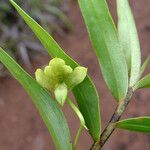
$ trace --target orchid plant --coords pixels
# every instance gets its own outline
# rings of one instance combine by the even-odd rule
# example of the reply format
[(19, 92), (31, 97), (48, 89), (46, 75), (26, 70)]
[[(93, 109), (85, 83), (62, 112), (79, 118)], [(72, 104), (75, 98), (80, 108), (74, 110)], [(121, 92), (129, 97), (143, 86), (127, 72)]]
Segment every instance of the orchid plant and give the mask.
[[(150, 74), (143, 77), (143, 74), (148, 65), (150, 60), (150, 55), (141, 66), (141, 57), (140, 46), (137, 31), (132, 13), (129, 5), (128, 0), (117, 0), (118, 26), (116, 27), (108, 8), (106, 0), (78, 0), (79, 5), (92, 43), (97, 56), (104, 79), (111, 93), (114, 97), (117, 103), (117, 107), (108, 124), (102, 132), (101, 128), (100, 107), (100, 99), (97, 91), (91, 79), (87, 74), (87, 68), (81, 66), (65, 53), (61, 47), (57, 43), (43, 28), (26, 13), (12, 0), (10, 2), (15, 8), (35, 34), (52, 58), (48, 65), (43, 69), (37, 69), (35, 73), (36, 81), (1, 48), (0, 51), (0, 60), (25, 89), (32, 99), (32, 100), (39, 112), (49, 131), (57, 150), (67, 150), (76, 149), (79, 137), (82, 131), (87, 131), (93, 140), (93, 145), (91, 145), (91, 150), (98, 150), (102, 148), (113, 132), (117, 128), (150, 134), (150, 117), (146, 116), (121, 120), (120, 119), (123, 113), (130, 102), (133, 95), (139, 88), (150, 88)], [(61, 109), (66, 101), (67, 102), (80, 120), (80, 126), (75, 137), (74, 142), (72, 142), (68, 125), (64, 115)], [(69, 97), (68, 92), (72, 92), (78, 105), (78, 108)]]

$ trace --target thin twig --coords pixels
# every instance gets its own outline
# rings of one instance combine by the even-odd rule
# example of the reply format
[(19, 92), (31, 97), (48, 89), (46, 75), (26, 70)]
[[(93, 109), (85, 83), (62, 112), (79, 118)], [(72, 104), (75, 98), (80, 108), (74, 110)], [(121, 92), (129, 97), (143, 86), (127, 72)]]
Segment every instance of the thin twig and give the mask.
[(78, 117), (80, 121), (80, 127), (79, 127), (77, 132), (75, 138), (73, 145), (73, 150), (76, 150), (76, 147), (80, 136), (82, 131), (84, 128), (88, 130), (85, 124), (84, 118), (83, 117), (81, 113), (78, 108), (77, 108), (69, 97), (67, 97), (67, 101), (70, 106), (74, 111)]
[(83, 129), (84, 128), (82, 124), (80, 124), (80, 127), (79, 127), (76, 135), (75, 138), (73, 145), (73, 150), (76, 150), (76, 147), (80, 136)]
[(133, 89), (131, 88), (129, 88), (128, 91), (126, 98), (118, 104), (118, 106), (115, 111), (112, 117), (107, 126), (104, 130), (102, 134), (101, 135), (100, 142), (98, 143), (94, 143), (91, 148), (91, 150), (100, 150), (109, 138), (111, 134), (112, 134), (115, 129), (115, 124), (118, 120), (119, 122), (119, 120), (127, 107), (130, 101), (133, 94)]

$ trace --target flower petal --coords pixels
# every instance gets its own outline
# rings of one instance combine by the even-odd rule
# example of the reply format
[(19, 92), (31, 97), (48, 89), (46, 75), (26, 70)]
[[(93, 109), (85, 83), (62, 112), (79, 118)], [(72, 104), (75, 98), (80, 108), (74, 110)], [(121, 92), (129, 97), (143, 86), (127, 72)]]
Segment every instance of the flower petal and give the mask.
[(69, 89), (71, 89), (82, 82), (85, 78), (87, 74), (87, 68), (83, 67), (79, 67), (81, 66), (77, 67), (74, 69), (74, 70), (69, 76), (66, 80), (65, 82), (67, 85)]
[(54, 92), (55, 96), (56, 99), (61, 106), (63, 106), (65, 101), (67, 97), (68, 90), (67, 89), (67, 85), (64, 83), (60, 84), (59, 83), (56, 87)]
[(61, 64), (61, 66), (65, 65), (65, 61), (62, 59), (56, 57), (52, 59), (49, 63), (50, 66), (60, 66)]
[(63, 68), (63, 74), (66, 75), (70, 74), (74, 71), (73, 70), (70, 66), (66, 65), (64, 65)]
[(35, 73), (35, 77), (38, 83), (43, 87), (49, 90), (51, 89), (51, 82), (50, 78), (49, 78), (44, 74), (43, 70), (39, 69), (37, 69)]

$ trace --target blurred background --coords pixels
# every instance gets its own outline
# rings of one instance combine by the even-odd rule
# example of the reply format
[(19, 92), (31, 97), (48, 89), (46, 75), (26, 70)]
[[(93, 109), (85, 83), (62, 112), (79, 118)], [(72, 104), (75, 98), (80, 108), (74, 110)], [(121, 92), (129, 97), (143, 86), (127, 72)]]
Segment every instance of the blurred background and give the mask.
[[(103, 80), (98, 63), (92, 49), (87, 33), (77, 2), (74, 0), (28, 0), (24, 1), (16, 0), (20, 6), (24, 9), (49, 32), (50, 32), (65, 50), (65, 51), (82, 65), (88, 67), (89, 74), (92, 78), (100, 94), (101, 102), (102, 128), (104, 128), (109, 120), (116, 106), (116, 103), (110, 94)], [(16, 80), (12, 78), (2, 64), (0, 64), (0, 150), (53, 150), (54, 146), (47, 130), (37, 111), (26, 93)], [(0, 0), (0, 45), (7, 50), (9, 54), (13, 56), (25, 69), (33, 75), (36, 68), (47, 64), (50, 58), (44, 51), (42, 47), (17, 13), (6, 0)], [(132, 8), (136, 21), (140, 39), (142, 55), (142, 61), (150, 54), (150, 0), (130, 0)], [(117, 129), (103, 148), (105, 150), (150, 150), (150, 135), (139, 134)], [(149, 89), (145, 89), (137, 91), (122, 118), (142, 116), (145, 115), (150, 116), (150, 101), (149, 103), (150, 94)], [(65, 105), (63, 109), (71, 131), (72, 139), (76, 132), (79, 125), (78, 119), (68, 105)], [(81, 134), (77, 150), (89, 150), (93, 142), (86, 131)], [(108, 0), (109, 7), (116, 22), (117, 22), (115, 0)], [(146, 72), (150, 72), (150, 66)]]

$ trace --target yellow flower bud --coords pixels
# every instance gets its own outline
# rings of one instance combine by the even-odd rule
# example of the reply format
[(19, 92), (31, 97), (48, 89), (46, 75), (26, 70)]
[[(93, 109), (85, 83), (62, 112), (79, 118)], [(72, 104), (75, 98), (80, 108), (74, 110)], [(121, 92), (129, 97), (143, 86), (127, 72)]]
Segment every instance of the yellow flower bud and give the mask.
[(65, 61), (59, 58), (53, 58), (49, 63), (49, 65), (44, 68), (44, 71), (40, 69), (36, 69), (38, 70), (35, 72), (36, 79), (39, 84), (43, 87), (47, 89), (52, 92), (54, 92), (56, 100), (62, 105), (63, 105), (67, 96), (68, 90), (72, 89), (73, 87), (77, 85), (83, 81), (87, 74), (87, 68), (78, 66), (74, 70), (69, 66), (65, 64)]

